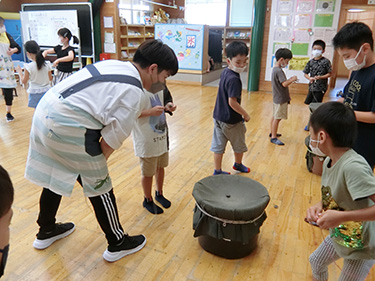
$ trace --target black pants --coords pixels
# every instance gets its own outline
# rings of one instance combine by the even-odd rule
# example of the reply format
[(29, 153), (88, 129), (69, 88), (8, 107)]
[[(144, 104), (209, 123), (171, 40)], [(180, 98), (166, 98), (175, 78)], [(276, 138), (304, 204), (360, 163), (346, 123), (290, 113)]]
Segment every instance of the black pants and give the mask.
[(11, 106), (12, 104), (13, 98), (13, 94), (14, 88), (2, 88), (3, 96), (4, 94), (5, 103), (7, 106)]
[(306, 104), (315, 103), (319, 102), (320, 103), (322, 102), (325, 92), (326, 91), (311, 91), (309, 90), (308, 94), (304, 102)]
[[(119, 221), (117, 207), (113, 189), (106, 193), (93, 197), (88, 197), (93, 207), (98, 222), (105, 235), (109, 245), (116, 245), (123, 239), (124, 235), (123, 229)], [(51, 231), (55, 226), (56, 218), (56, 214), (60, 204), (62, 196), (53, 192), (48, 189), (44, 188), (40, 198), (40, 210), (37, 222), (40, 227), (40, 231)], [(80, 178), (78, 180), (80, 183)]]

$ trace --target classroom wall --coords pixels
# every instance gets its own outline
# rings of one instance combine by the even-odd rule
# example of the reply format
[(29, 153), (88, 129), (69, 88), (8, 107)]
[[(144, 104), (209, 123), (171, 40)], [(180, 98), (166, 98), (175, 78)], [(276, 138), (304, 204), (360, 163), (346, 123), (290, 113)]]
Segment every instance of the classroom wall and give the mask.
[(19, 12), (21, 5), (21, 0), (2, 0), (0, 3), (0, 11), (3, 12)]

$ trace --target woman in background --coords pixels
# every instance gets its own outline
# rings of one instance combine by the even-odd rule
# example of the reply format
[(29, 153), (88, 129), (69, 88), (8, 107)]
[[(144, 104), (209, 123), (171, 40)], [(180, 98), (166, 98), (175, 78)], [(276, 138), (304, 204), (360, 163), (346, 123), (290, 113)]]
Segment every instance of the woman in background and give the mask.
[(10, 34), (6, 32), (6, 29), (4, 23), (4, 19), (0, 16), (0, 87), (2, 90), (4, 96), (6, 107), (6, 121), (9, 122), (14, 121), (14, 117), (11, 113), (11, 109), (13, 98), (13, 92), (17, 85), (16, 82), (14, 72), (14, 66), (11, 57), (13, 54), (21, 52), (21, 48), (14, 40)]

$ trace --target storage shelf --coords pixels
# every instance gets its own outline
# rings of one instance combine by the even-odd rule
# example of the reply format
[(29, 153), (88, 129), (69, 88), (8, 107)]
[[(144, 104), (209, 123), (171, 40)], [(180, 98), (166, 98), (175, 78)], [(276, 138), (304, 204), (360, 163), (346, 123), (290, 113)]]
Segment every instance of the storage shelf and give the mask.
[[(132, 60), (132, 55), (134, 55), (135, 51), (139, 46), (142, 43), (147, 39), (154, 38), (154, 35), (149, 35), (154, 33), (154, 26), (146, 25), (126, 24), (122, 24), (120, 29), (121, 35), (120, 34), (121, 42), (121, 51), (125, 51), (129, 57), (125, 58), (121, 56), (121, 60), (125, 60), (127, 61)], [(139, 33), (139, 35), (135, 35), (134, 33)]]

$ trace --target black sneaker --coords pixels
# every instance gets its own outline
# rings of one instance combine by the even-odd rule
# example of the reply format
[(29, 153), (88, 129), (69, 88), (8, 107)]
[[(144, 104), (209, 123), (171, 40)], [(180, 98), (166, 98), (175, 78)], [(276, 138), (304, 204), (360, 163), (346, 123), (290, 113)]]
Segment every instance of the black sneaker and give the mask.
[(137, 252), (143, 248), (145, 246), (146, 242), (146, 237), (143, 235), (139, 235), (133, 236), (125, 235), (122, 242), (119, 245), (115, 246), (111, 246), (110, 244), (103, 254), (103, 258), (107, 261), (110, 262), (114, 262), (126, 256)]
[(14, 116), (12, 116), (12, 114), (8, 112), (6, 115), (6, 120), (7, 122), (11, 122), (14, 121)]
[(143, 207), (147, 209), (150, 213), (155, 214), (162, 214), (164, 211), (152, 201), (148, 201), (145, 197), (143, 203)]
[(157, 190), (156, 192), (155, 190), (155, 200), (159, 202), (164, 208), (169, 208), (171, 206), (171, 202), (162, 195), (164, 194), (158, 194)]
[(277, 145), (283, 146), (285, 144), (283, 142), (276, 138), (271, 138), (270, 142)]
[(68, 223), (60, 223), (55, 225), (55, 229), (51, 231), (47, 232), (43, 232), (39, 231), (36, 238), (33, 243), (33, 247), (40, 250), (48, 247), (56, 241), (65, 237), (69, 235), (75, 230), (75, 226), (74, 223), (70, 222)]

